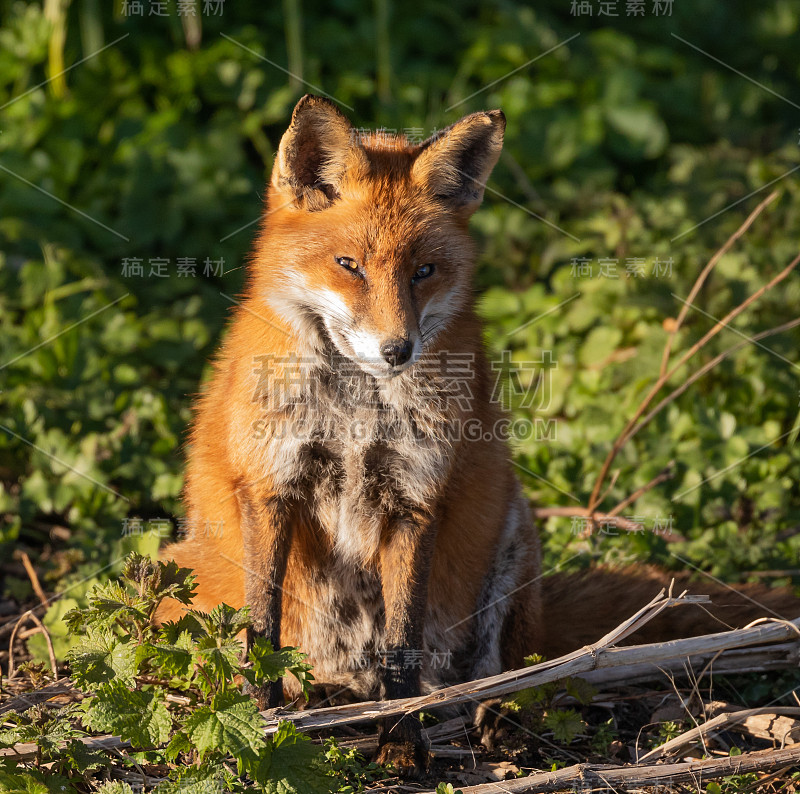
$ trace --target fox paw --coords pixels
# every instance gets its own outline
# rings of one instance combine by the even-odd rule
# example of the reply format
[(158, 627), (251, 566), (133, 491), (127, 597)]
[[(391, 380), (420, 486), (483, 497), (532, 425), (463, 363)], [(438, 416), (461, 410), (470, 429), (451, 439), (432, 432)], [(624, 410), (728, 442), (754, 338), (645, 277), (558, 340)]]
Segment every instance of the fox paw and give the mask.
[(422, 744), (409, 741), (398, 742), (388, 741), (379, 747), (375, 760), (376, 763), (383, 765), (391, 764), (401, 778), (409, 780), (419, 779), (427, 771), (430, 759), (430, 755)]
[(474, 724), (479, 736), (481, 744), (488, 750), (494, 750), (511, 732), (519, 724), (514, 711), (503, 706), (500, 697), (479, 703), (475, 713)]

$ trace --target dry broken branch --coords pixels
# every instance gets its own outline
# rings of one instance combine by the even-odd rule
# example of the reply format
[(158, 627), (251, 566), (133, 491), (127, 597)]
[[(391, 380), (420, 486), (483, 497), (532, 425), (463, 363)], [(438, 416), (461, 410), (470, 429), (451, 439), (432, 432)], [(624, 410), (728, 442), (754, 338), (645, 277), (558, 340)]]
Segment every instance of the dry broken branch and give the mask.
[[(659, 760), (683, 750), (695, 744), (698, 740), (707, 738), (713, 734), (725, 730), (740, 728), (752, 717), (767, 715), (778, 717), (800, 717), (800, 707), (780, 707), (770, 706), (724, 713), (719, 715), (655, 748), (638, 759), (639, 765)], [(793, 719), (794, 724), (790, 728), (796, 728), (797, 724)]]
[(587, 672), (632, 665), (643, 665), (651, 669), (668, 661), (684, 662), (687, 657), (703, 656), (706, 660), (720, 651), (796, 639), (795, 626), (800, 626), (800, 619), (788, 625), (777, 621), (749, 628), (660, 643), (616, 648), (599, 643), (551, 661), (487, 678), (445, 688), (425, 696), (392, 701), (375, 701), (293, 713), (278, 709), (266, 712), (268, 733), (275, 732), (281, 719), (291, 720), (300, 731), (317, 730), (390, 716), (399, 716), (422, 709), (429, 710), (462, 704), (473, 704), (483, 699), (502, 696), (530, 687), (538, 686), (572, 676), (585, 676)]
[(0, 714), (12, 711), (23, 711), (34, 706), (45, 702), (55, 697), (64, 695), (75, 692), (74, 684), (66, 679), (62, 679), (57, 682), (32, 691), (21, 694), (6, 702), (0, 705)]
[[(690, 782), (700, 792), (705, 782), (718, 778), (755, 772), (769, 772), (800, 764), (800, 745), (793, 745), (787, 748), (754, 752), (726, 758), (702, 760), (670, 764), (656, 764), (648, 766), (619, 766), (595, 764), (579, 764), (555, 771), (538, 773), (525, 778), (498, 783), (490, 783), (460, 788), (463, 794), (531, 794), (572, 789), (588, 790), (593, 786), (606, 790), (613, 787), (629, 788)], [(419, 794), (435, 794), (431, 791)]]
[(35, 623), (36, 627), (28, 636), (37, 633), (42, 633), (45, 639), (54, 680), (58, 682), (58, 668), (54, 650), (49, 633), (41, 621), (32, 610), (28, 610), (21, 615), (14, 626), (9, 643), (9, 661), (7, 679), (12, 680), (16, 672), (14, 650), (14, 644), (20, 628), (28, 618)]
[(689, 658), (678, 656), (656, 662), (639, 662), (600, 669), (581, 674), (581, 678), (595, 687), (614, 687), (660, 680), (666, 675), (684, 675), (688, 669), (702, 675), (707, 667), (715, 674), (734, 674), (792, 669), (800, 666), (800, 644), (795, 641), (765, 646), (757, 646), (704, 653), (695, 653)]

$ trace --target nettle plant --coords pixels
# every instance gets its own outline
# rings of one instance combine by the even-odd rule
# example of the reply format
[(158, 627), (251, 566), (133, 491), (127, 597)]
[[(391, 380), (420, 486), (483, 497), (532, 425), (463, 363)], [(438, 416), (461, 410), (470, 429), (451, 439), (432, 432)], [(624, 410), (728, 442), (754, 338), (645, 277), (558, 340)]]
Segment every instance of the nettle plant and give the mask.
[[(22, 742), (35, 744), (35, 753), (5, 757), (0, 768), (0, 792), (65, 792), (99, 790), (107, 793), (146, 789), (165, 794), (255, 790), (285, 794), (358, 790), (357, 775), (363, 760), (351, 753), (343, 755), (332, 739), (324, 749), (300, 734), (285, 720), (270, 737), (253, 699), (241, 690), (245, 681), (256, 686), (289, 674), (297, 677), (307, 698), (313, 677), (302, 653), (292, 648), (273, 649), (268, 640), (256, 637), (245, 658), (241, 634), (250, 624), (246, 608), (237, 610), (223, 604), (209, 613), (189, 609), (179, 621), (156, 626), (153, 619), (159, 604), (169, 597), (190, 605), (195, 581), (190, 570), (171, 563), (155, 562), (134, 552), (126, 561), (121, 581), (96, 586), (90, 595), (88, 608), (70, 611), (65, 618), (70, 629), (81, 637), (68, 656), (72, 680), (85, 697), (59, 710), (39, 705), (22, 712), (5, 715), (5, 727), (0, 732), (0, 747), (11, 747)], [(82, 737), (99, 734), (117, 735), (132, 748), (103, 749), (81, 742)], [(368, 769), (375, 776), (383, 770)]]

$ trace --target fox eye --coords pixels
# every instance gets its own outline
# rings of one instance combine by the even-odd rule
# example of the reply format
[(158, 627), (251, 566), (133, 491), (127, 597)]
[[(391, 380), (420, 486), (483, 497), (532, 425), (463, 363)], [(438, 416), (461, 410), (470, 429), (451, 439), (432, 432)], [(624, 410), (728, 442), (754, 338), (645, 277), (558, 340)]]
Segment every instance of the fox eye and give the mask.
[(359, 274), (359, 267), (357, 262), (353, 258), (344, 256), (345, 257), (335, 257), (335, 261), (341, 266), (350, 272), (355, 274)]
[(412, 278), (412, 285), (423, 279), (429, 277), (433, 273), (435, 268), (433, 264), (424, 264), (417, 270), (415, 274)]

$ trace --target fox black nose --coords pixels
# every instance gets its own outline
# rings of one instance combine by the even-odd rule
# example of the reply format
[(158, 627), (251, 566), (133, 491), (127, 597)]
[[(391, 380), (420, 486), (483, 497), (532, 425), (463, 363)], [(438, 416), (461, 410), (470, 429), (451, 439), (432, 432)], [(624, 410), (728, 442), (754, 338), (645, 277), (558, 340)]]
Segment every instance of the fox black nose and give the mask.
[(413, 347), (411, 341), (407, 339), (389, 339), (381, 345), (380, 351), (385, 360), (392, 366), (399, 366), (407, 362), (411, 356)]

